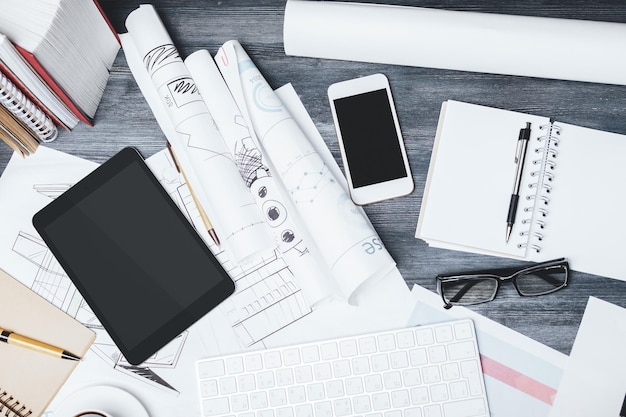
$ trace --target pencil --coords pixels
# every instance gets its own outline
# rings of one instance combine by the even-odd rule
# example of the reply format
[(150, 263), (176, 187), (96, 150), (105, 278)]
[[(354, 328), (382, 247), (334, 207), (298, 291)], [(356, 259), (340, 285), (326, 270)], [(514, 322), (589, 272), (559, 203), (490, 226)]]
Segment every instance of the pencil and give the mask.
[(10, 331), (0, 328), (0, 342), (25, 348), (42, 353), (48, 354), (58, 358), (63, 359), (78, 361), (81, 359), (77, 356), (62, 349), (40, 341), (35, 340), (25, 336), (20, 335)]
[(201, 218), (208, 232), (212, 239), (219, 247), (220, 241), (216, 232), (209, 218), (192, 189), (191, 184), (190, 184), (175, 155), (170, 143), (168, 140), (167, 144), (167, 148), (171, 155), (175, 166), (177, 170), (183, 177), (186, 183), (191, 195), (194, 202), (198, 209)]

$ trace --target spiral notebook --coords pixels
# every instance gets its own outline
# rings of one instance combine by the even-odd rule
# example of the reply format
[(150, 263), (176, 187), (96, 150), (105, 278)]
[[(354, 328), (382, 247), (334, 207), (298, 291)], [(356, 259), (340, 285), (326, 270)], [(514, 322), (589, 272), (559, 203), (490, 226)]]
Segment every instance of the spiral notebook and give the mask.
[[(25, 348), (0, 342), (0, 416), (5, 417), (37, 417), (41, 415), (79, 362), (62, 359)], [(0, 327), (11, 331), (64, 349), (81, 357), (84, 356), (95, 339), (94, 333), (0, 269), (0, 293), (2, 297), (0, 304)]]
[(57, 137), (58, 131), (51, 118), (38, 106), (29, 99), (5, 74), (0, 71), (0, 103), (35, 132), (40, 141), (44, 142), (48, 142), (52, 141)]
[[(563, 123), (539, 116), (453, 101), (443, 102), (416, 232), (417, 237), (436, 247), (535, 261), (567, 257), (573, 270), (626, 280), (626, 266), (623, 262), (623, 238), (626, 234), (626, 222), (622, 221), (626, 206), (623, 183), (626, 178), (626, 136)], [(506, 219), (516, 173), (515, 159), (519, 132), (527, 123), (531, 123), (531, 135), (523, 171), (517, 215), (510, 240), (505, 239)]]

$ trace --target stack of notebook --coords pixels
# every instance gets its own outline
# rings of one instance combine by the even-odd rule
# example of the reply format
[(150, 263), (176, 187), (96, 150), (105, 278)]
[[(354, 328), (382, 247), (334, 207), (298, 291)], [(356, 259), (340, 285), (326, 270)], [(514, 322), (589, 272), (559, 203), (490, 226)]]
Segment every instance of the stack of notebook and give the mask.
[(7, 0), (0, 0), (0, 93), (0, 138), (24, 156), (35, 151), (39, 143), (52, 140), (57, 136), (57, 125), (69, 130), (81, 122), (91, 125), (108, 79), (109, 72), (120, 46), (118, 38), (96, 1), (60, 0), (52, 7), (42, 7), (43, 0), (26, 0), (18, 2)]

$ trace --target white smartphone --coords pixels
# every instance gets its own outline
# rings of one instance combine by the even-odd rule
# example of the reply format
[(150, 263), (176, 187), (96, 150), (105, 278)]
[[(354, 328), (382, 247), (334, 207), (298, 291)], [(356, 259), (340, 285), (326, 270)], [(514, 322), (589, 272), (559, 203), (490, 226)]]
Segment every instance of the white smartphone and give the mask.
[(328, 88), (328, 96), (339, 143), (345, 172), (349, 186), (351, 198), (356, 204), (363, 205), (409, 194), (415, 189), (387, 77), (381, 73), (364, 77), (335, 83)]

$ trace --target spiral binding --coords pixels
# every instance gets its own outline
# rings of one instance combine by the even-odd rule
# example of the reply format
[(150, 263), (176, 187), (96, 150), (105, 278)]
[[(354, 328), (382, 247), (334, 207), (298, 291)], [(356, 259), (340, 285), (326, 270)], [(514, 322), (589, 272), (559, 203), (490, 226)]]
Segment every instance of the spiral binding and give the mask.
[(544, 236), (543, 232), (537, 231), (534, 226), (543, 230), (546, 226), (545, 218), (549, 216), (549, 212), (548, 208), (550, 201), (550, 194), (553, 189), (553, 183), (555, 176), (554, 171), (557, 164), (555, 160), (558, 158), (558, 148), (560, 141), (561, 127), (554, 124), (554, 120), (550, 119), (549, 123), (540, 126), (540, 131), (545, 132), (536, 138), (537, 146), (534, 151), (537, 156), (531, 163), (539, 168), (530, 173), (531, 177), (535, 178), (536, 182), (529, 184), (529, 187), (536, 190), (535, 194), (527, 196), (526, 200), (532, 205), (523, 208), (523, 212), (529, 213), (530, 217), (522, 220), (522, 223), (529, 225), (529, 230), (520, 232), (520, 236), (528, 237), (528, 243), (517, 244), (520, 249), (526, 247), (538, 253), (543, 249), (539, 243), (543, 240)]
[(4, 74), (0, 72), (0, 104), (4, 105), (7, 109), (24, 122), (34, 131), (42, 142), (51, 142), (57, 137), (58, 131), (51, 118), (34, 103)]
[(18, 400), (16, 399), (5, 390), (0, 389), (0, 414), (4, 417), (27, 417), (34, 413)]

